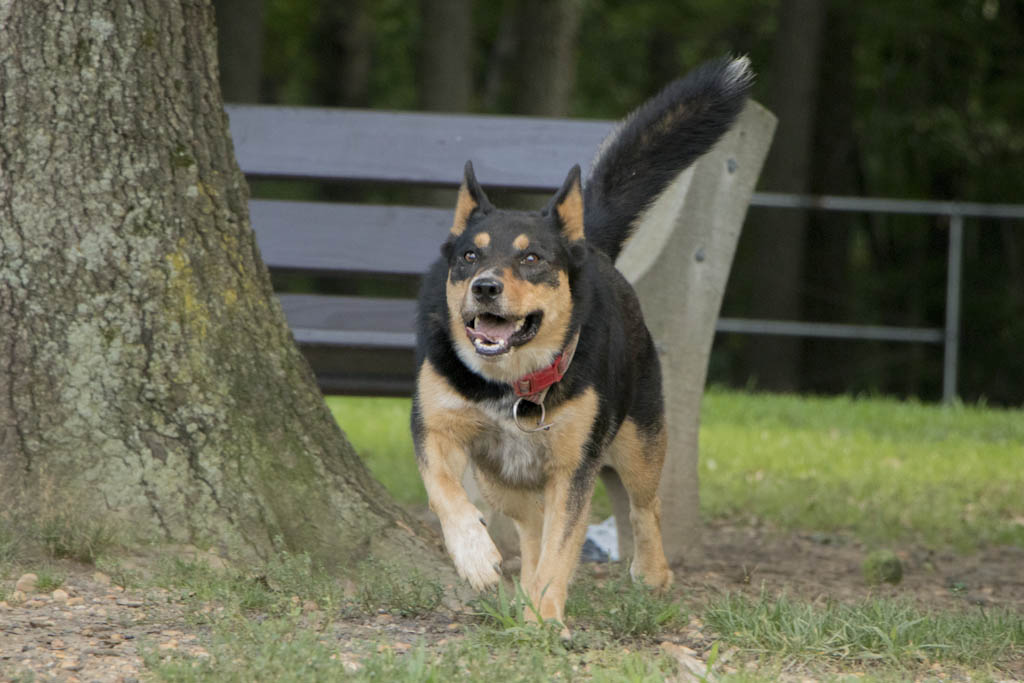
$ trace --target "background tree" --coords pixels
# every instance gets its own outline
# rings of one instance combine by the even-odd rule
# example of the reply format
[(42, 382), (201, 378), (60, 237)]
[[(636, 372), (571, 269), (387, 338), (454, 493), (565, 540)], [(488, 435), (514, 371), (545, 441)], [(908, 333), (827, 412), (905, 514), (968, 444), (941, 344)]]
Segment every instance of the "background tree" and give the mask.
[(472, 24), (472, 9), (470, 0), (420, 0), (420, 54), (417, 64), (418, 87), (420, 108), (431, 111), (465, 112), (470, 108), (473, 79), (474, 52)]
[(249, 103), (258, 102), (261, 94), (263, 41), (265, 20), (264, 3), (247, 0), (213, 0), (218, 31), (217, 41), (220, 84), (223, 98), (228, 102)]
[[(765, 190), (803, 194), (811, 189), (820, 59), (826, 5), (818, 0), (781, 0), (778, 9), (778, 26), (774, 40), (773, 56), (766, 77), (769, 81), (766, 104), (778, 117), (779, 125), (758, 186)], [(809, 216), (806, 210), (755, 211), (746, 232), (746, 243), (751, 255), (752, 285), (758, 296), (753, 300), (752, 317), (779, 320), (802, 320), (803, 255)], [(796, 390), (800, 385), (801, 339), (793, 337), (768, 337), (751, 346), (747, 366), (757, 386), (777, 390)]]
[(576, 68), (576, 40), (582, 4), (581, 0), (518, 0), (516, 67), (512, 71), (512, 88), (510, 101), (513, 112), (529, 115), (562, 116), (568, 115)]
[(369, 555), (416, 558), (418, 566), (447, 567), (436, 544), (413, 533), (420, 526), (393, 504), (367, 472), (329, 414), (273, 296), (248, 223), (246, 185), (236, 165), (219, 94), (212, 5), (207, 2), (83, 0), (68, 8), (54, 3), (17, 2), (0, 5), (5, 38), (0, 47), (0, 327), (0, 488), (5, 514), (39, 518), (58, 513), (127, 521), (133, 540), (185, 542), (215, 547), (237, 558), (261, 557), (283, 548), (308, 551), (319, 562), (335, 567)]

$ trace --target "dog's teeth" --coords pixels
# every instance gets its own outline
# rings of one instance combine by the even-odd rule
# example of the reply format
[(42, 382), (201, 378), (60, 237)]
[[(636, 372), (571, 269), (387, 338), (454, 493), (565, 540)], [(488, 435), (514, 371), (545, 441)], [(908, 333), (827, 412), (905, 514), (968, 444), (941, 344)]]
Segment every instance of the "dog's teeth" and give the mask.
[(477, 328), (479, 321), (479, 316), (475, 316), (472, 322), (472, 326), (474, 329)]
[(520, 320), (516, 323), (515, 330), (517, 332), (521, 330), (525, 323), (525, 318), (521, 319), (518, 319)]

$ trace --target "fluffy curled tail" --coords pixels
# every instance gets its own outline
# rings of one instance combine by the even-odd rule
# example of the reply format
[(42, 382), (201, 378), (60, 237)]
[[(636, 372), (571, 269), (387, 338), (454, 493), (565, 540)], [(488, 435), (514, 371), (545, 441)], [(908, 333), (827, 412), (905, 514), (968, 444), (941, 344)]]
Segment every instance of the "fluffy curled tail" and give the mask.
[(676, 176), (703, 154), (728, 130), (743, 107), (753, 80), (748, 58), (721, 58), (708, 62), (668, 86), (629, 115), (601, 144), (584, 189), (585, 235), (588, 243), (605, 252), (614, 260), (636, 227), (636, 220), (653, 202)]

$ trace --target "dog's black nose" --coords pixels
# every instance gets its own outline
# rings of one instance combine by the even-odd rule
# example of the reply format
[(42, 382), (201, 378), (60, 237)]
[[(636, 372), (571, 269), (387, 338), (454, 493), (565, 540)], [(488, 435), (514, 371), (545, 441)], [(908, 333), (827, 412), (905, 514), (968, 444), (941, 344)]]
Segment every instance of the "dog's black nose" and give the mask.
[(503, 285), (501, 281), (491, 278), (482, 278), (475, 280), (472, 284), (471, 289), (474, 296), (478, 301), (485, 302), (491, 301), (503, 292)]

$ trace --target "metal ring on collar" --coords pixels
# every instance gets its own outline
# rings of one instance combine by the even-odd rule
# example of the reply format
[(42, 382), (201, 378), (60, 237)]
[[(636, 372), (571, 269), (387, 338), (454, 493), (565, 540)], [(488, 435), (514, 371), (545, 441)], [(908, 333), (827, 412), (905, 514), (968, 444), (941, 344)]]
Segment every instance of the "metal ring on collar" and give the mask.
[(549, 430), (553, 423), (549, 423), (545, 424), (545, 408), (543, 402), (539, 403), (541, 410), (541, 415), (538, 422), (538, 426), (533, 428), (527, 427), (520, 423), (518, 415), (518, 408), (525, 397), (519, 397), (513, 405), (513, 418), (516, 425), (521, 431), (528, 433), (534, 433), (540, 431), (545, 431)]

